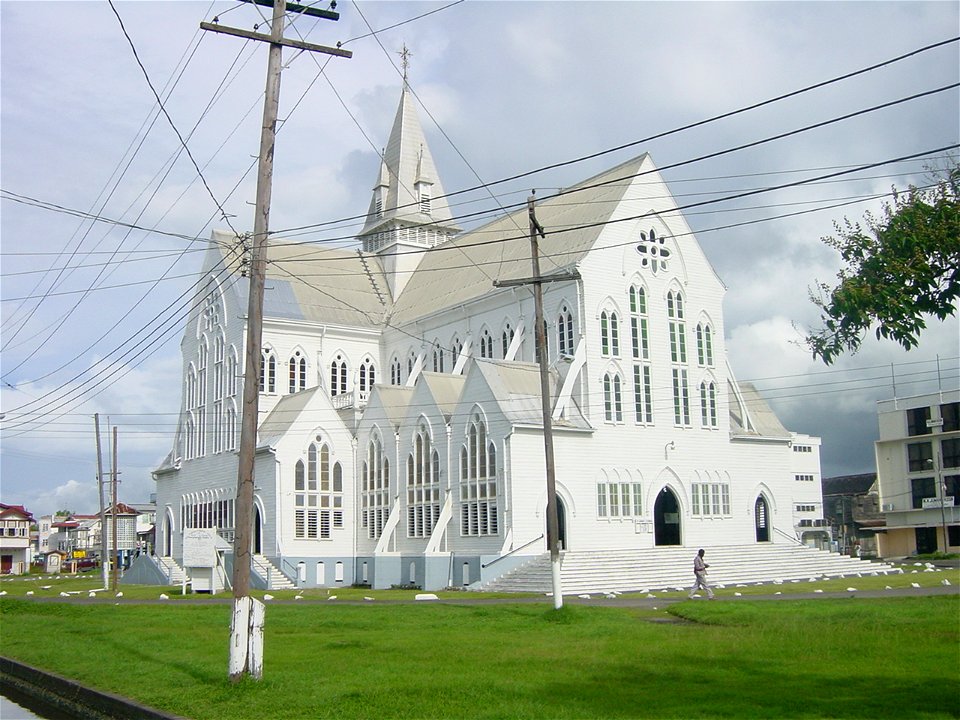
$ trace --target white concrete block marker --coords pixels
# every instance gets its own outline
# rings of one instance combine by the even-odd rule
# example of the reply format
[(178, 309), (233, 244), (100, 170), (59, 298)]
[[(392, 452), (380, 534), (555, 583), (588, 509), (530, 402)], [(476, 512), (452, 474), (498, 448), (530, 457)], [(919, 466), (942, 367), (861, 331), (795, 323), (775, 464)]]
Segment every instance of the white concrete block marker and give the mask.
[(415, 595), (415, 601), (424, 601), (437, 600), (439, 599), (437, 595), (433, 593), (419, 593)]

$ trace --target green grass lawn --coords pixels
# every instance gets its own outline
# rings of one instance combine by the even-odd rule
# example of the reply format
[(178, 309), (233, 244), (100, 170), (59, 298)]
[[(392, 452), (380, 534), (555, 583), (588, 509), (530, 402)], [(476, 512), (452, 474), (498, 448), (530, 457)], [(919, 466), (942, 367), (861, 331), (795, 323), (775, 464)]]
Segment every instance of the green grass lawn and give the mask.
[(494, 718), (897, 717), (960, 717), (960, 597), (955, 595), (905, 598), (706, 602), (683, 602), (660, 610), (569, 605), (556, 612), (549, 603), (479, 605), (294, 603), (267, 606), (263, 681), (232, 685), (226, 678), (229, 604), (125, 604), (126, 596), (115, 603), (37, 602), (8, 595), (0, 599), (1, 653), (189, 718)]

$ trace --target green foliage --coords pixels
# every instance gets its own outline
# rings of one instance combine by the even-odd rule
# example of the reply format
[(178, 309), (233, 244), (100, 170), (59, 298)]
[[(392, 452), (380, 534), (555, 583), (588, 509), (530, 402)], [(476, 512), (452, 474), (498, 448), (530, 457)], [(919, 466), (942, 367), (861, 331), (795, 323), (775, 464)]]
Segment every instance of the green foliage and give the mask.
[(856, 352), (866, 332), (875, 325), (876, 336), (893, 340), (908, 350), (917, 345), (920, 331), (926, 327), (925, 317), (944, 319), (955, 314), (960, 293), (960, 165), (955, 164), (952, 168), (938, 174), (930, 186), (923, 188), (910, 186), (906, 193), (894, 192), (893, 204), (884, 203), (882, 217), (876, 218), (868, 212), (865, 216), (865, 227), (848, 219), (834, 225), (838, 236), (823, 237), (823, 242), (839, 251), (845, 266), (838, 274), (839, 284), (833, 288), (824, 283), (819, 284), (810, 299), (821, 309), (822, 328), (807, 335), (806, 342), (813, 355), (829, 364), (845, 352)]
[[(960, 711), (957, 693), (960, 596), (763, 602), (683, 602), (670, 609), (687, 620), (672, 623), (664, 610), (579, 606), (549, 611), (547, 602), (477, 605), (292, 603), (267, 607), (264, 680), (231, 684), (226, 677), (229, 609), (228, 603), (92, 604), (82, 607), (47, 601), (0, 600), (4, 631), (3, 654), (182, 716), (223, 720), (250, 718), (467, 718), (928, 717), (957, 717)], [(62, 615), (41, 611), (55, 605), (67, 609)]]

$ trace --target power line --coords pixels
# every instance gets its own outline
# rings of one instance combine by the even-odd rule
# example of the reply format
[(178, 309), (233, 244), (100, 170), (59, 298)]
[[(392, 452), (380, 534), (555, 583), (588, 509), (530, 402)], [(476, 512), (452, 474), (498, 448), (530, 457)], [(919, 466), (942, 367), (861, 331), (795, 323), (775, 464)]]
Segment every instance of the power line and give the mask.
[[(931, 44), (873, 65), (854, 71), (749, 105), (646, 137), (576, 158), (547, 165), (493, 181), (481, 186), (470, 187), (447, 194), (438, 199), (444, 199), (524, 178), (546, 171), (575, 164), (650, 142), (753, 110), (882, 68), (940, 47), (960, 41), (960, 35), (946, 40)], [(366, 215), (360, 215), (327, 222), (289, 228), (274, 231), (278, 234), (352, 220), (362, 220)]]
[[(599, 183), (584, 183), (543, 198), (545, 202), (560, 196), (572, 195), (576, 193), (620, 183), (626, 180), (640, 177), (701, 162), (762, 145), (874, 112), (960, 87), (960, 82), (904, 97), (788, 131), (768, 136), (764, 138), (663, 166), (649, 171), (644, 171)], [(878, 164), (862, 165), (857, 169), (861, 170), (891, 163), (955, 149), (957, 144), (938, 149), (906, 156)], [(803, 182), (779, 186), (775, 188), (783, 188), (849, 174), (849, 172), (839, 172), (810, 179)], [(400, 252), (392, 254), (405, 254), (423, 252), (445, 247), (444, 244), (429, 249)], [(507, 206), (514, 209), (521, 207), (521, 202)], [(303, 226), (295, 229), (305, 229), (313, 226)], [(392, 253), (381, 253), (386, 256)]]
[(228, 215), (214, 195), (209, 185), (193, 155), (169, 114), (162, 100), (153, 85), (148, 73), (141, 60), (132, 39), (128, 33), (118, 12), (112, 0), (107, 0), (117, 19), (121, 29), (133, 53), (135, 59), (143, 74), (148, 85), (165, 117), (178, 138), (194, 167), (209, 195), (220, 212), (221, 218), (237, 236), (239, 234), (230, 221)]
[(408, 19), (401, 21), (377, 30), (373, 30), (367, 22), (370, 32), (347, 40), (341, 43), (341, 46), (372, 36), (376, 36), (380, 34), (415, 21), (440, 12), (460, 4), (466, 0), (455, 0), (455, 1), (443, 6), (429, 11)]

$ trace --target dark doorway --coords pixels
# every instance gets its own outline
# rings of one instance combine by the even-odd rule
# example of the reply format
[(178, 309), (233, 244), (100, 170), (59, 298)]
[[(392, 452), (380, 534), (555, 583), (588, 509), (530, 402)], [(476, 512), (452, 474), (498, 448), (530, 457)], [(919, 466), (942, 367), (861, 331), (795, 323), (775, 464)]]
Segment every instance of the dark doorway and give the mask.
[(165, 557), (168, 557), (172, 555), (172, 517), (167, 513), (165, 516), (163, 532), (163, 545), (161, 555)]
[(558, 548), (565, 551), (567, 548), (566, 523), (565, 518), (565, 507), (561, 498), (557, 495), (556, 499), (557, 503), (558, 529)]
[(916, 553), (919, 555), (937, 552), (938, 546), (937, 529), (934, 527), (915, 527)]
[(256, 505), (254, 508), (253, 531), (253, 544), (252, 551), (254, 555), (259, 555), (263, 554), (262, 541), (262, 521), (259, 509)]
[[(565, 506), (561, 498), (557, 494), (556, 498), (557, 506), (558, 532), (558, 550), (567, 550), (566, 522), (565, 515)], [(545, 536), (549, 539), (549, 522), (548, 520)]]
[(665, 487), (658, 494), (654, 509), (655, 545), (681, 545), (681, 531), (679, 505), (677, 498), (669, 488)]
[(770, 542), (770, 526), (768, 506), (764, 496), (759, 496), (756, 501), (755, 506), (755, 516), (756, 542)]

